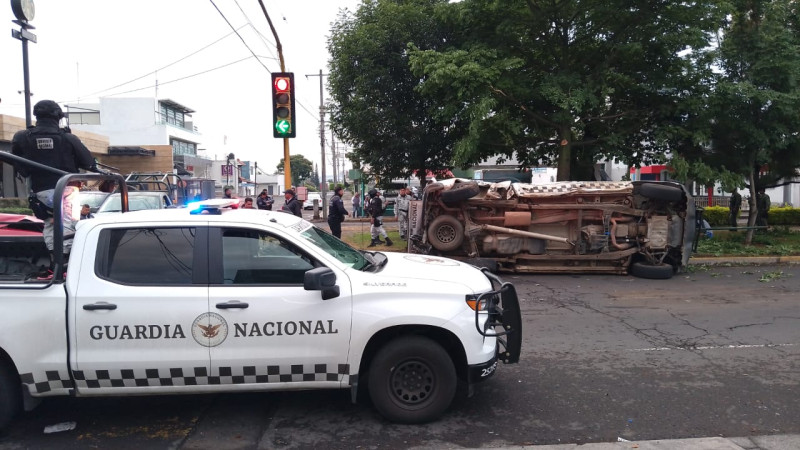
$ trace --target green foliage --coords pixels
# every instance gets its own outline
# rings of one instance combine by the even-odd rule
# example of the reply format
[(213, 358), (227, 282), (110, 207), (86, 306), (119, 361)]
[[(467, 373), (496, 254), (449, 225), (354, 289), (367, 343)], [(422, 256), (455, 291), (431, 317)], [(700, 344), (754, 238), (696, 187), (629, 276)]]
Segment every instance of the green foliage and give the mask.
[(452, 167), (453, 140), (451, 136), (459, 127), (452, 117), (441, 113), (442, 105), (419, 92), (420, 78), (412, 74), (409, 65), (409, 43), (423, 49), (436, 49), (447, 45), (451, 37), (447, 23), (441, 20), (440, 10), (448, 4), (447, 0), (378, 0), (362, 2), (355, 13), (342, 12), (332, 27), (328, 47), (331, 57), (328, 77), (332, 101), (330, 108), (332, 126), (338, 137), (353, 147), (350, 158), (370, 168), (371, 175), (386, 178), (408, 178), (416, 170), (423, 178), (427, 170), (438, 170)]
[(768, 221), (770, 226), (777, 225), (785, 225), (800, 226), (800, 208), (784, 207), (779, 207), (777, 208), (770, 208)]
[[(303, 185), (303, 181), (311, 176), (313, 163), (302, 155), (298, 154), (290, 155), (290, 165), (292, 184), (294, 186), (298, 186)], [(284, 164), (285, 159), (281, 158), (276, 168), (278, 173), (280, 174), (284, 173)]]
[(800, 255), (800, 232), (791, 230), (787, 228), (772, 228), (766, 231), (761, 231), (755, 234), (751, 245), (746, 245), (746, 232), (715, 231), (713, 239), (701, 239), (698, 243), (696, 256), (777, 256)]
[(33, 215), (33, 213), (29, 208), (19, 207), (3, 207), (5, 208), (0, 208), (0, 213), (12, 214)]
[(456, 164), (466, 166), (495, 155), (516, 159), (524, 166), (559, 164), (558, 179), (582, 179), (601, 157), (616, 158), (628, 165), (663, 161), (663, 153), (676, 138), (687, 138), (682, 118), (692, 116), (709, 84), (710, 68), (701, 49), (709, 48), (709, 38), (723, 18), (723, 10), (712, 0), (682, 3), (676, 8), (661, 2), (641, 4), (634, 8), (625, 0), (560, 1), (556, 2), (516, 0), (462, 0), (443, 7), (443, 20), (453, 24), (449, 47), (432, 49), (409, 47), (412, 72), (424, 81), (419, 91), (436, 100), (441, 116), (460, 126), (455, 152)]
[(724, 226), (729, 224), (729, 218), (730, 210), (726, 207), (713, 206), (704, 208), (703, 214), (703, 218), (708, 222), (710, 226), (715, 227)]

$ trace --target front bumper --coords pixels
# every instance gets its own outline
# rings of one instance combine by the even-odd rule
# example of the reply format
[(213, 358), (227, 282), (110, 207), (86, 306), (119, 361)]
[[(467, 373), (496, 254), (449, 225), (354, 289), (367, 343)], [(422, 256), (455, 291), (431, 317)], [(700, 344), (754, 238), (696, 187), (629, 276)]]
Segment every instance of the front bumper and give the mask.
[[(497, 358), (506, 364), (517, 363), (520, 357), (522, 340), (521, 315), (518, 297), (513, 284), (505, 282), (485, 268), (481, 270), (492, 283), (494, 290), (481, 294), (478, 298), (478, 302), (484, 299), (488, 300), (485, 310), (476, 309), (475, 316), (475, 324), (478, 331), (483, 337), (496, 337), (498, 344)], [(481, 327), (481, 319), (482, 315), (487, 315), (486, 320)]]

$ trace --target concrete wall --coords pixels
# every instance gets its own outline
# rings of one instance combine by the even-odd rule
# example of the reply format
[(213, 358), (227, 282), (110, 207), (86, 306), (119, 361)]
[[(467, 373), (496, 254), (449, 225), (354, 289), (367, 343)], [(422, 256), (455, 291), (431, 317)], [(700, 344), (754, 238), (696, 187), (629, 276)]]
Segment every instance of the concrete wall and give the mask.
[(142, 148), (156, 151), (156, 156), (141, 156), (103, 155), (97, 159), (102, 163), (117, 168), (120, 174), (126, 175), (132, 172), (145, 173), (153, 173), (157, 172), (164, 173), (173, 173), (172, 147), (169, 145), (143, 145)]

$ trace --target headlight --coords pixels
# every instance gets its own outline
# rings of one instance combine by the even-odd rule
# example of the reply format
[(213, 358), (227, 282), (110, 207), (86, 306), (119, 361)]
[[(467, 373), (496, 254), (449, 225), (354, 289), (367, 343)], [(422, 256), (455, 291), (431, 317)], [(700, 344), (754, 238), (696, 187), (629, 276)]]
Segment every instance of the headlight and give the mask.
[(486, 311), (487, 309), (488, 302), (491, 297), (489, 296), (484, 296), (479, 300), (480, 295), (473, 295), (471, 294), (466, 296), (466, 302), (469, 307), (474, 311)]

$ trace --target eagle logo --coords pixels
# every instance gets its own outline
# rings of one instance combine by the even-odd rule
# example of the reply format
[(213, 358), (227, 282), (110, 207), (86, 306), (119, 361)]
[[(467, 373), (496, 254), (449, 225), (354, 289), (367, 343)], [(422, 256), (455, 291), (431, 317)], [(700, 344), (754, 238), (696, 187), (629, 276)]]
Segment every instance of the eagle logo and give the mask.
[(227, 337), (228, 333), (228, 324), (224, 317), (217, 313), (207, 312), (199, 315), (193, 322), (191, 329), (193, 337), (198, 344), (207, 347), (215, 347), (223, 343)]
[(214, 325), (210, 325), (206, 326), (198, 323), (198, 327), (202, 330), (203, 337), (212, 338), (217, 336), (219, 332), (219, 328), (221, 327), (221, 324)]

